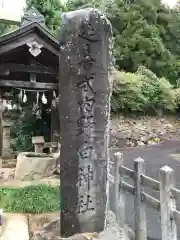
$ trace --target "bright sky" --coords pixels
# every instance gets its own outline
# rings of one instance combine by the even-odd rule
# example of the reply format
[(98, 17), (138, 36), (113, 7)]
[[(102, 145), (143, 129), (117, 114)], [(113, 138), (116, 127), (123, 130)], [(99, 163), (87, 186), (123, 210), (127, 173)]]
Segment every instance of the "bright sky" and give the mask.
[[(4, 19), (11, 18), (13, 20), (15, 20), (20, 21), (22, 13), (22, 11), (25, 5), (25, 0), (0, 0), (0, 18), (6, 18)], [(170, 5), (171, 7), (174, 6), (177, 0), (161, 0), (164, 2)], [(3, 11), (2, 9), (3, 6)]]
[(168, 4), (172, 7), (176, 4), (177, 0), (163, 0), (163, 2)]
[(25, 5), (25, 0), (0, 0), (0, 16), (1, 20), (3, 18), (5, 19), (10, 18), (11, 20), (15, 20), (20, 21), (22, 13), (22, 11)]

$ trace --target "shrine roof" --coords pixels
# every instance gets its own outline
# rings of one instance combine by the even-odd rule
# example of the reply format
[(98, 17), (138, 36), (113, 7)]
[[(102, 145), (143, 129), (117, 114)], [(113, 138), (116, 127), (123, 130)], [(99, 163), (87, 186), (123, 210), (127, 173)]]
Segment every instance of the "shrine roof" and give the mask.
[(48, 31), (46, 27), (42, 26), (40, 23), (36, 22), (32, 22), (28, 24), (23, 26), (16, 30), (6, 34), (0, 36), (0, 54), (4, 53), (8, 51), (26, 44), (31, 40), (33, 41), (34, 40), (46, 46), (46, 48), (53, 52), (57, 55), (59, 54), (59, 41)]
[(34, 31), (40, 34), (55, 44), (59, 47), (59, 43), (58, 39), (53, 36), (48, 29), (43, 26), (37, 22), (31, 22), (29, 24), (19, 28), (19, 29), (13, 31), (0, 36), (0, 43), (2, 44), (10, 40), (8, 39), (12, 39), (20, 37), (22, 35), (30, 33)]

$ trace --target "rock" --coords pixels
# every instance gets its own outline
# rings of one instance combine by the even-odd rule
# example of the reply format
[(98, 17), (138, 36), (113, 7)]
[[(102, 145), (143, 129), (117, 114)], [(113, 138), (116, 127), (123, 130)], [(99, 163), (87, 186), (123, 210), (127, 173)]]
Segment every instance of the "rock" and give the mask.
[(57, 219), (53, 221), (45, 226), (44, 226), (43, 230), (37, 233), (33, 238), (33, 240), (91, 240), (98, 239), (98, 234), (96, 233), (89, 233), (77, 234), (72, 236), (68, 238), (66, 238), (60, 237), (60, 220), (58, 217)]
[[(117, 120), (116, 121), (112, 120), (111, 127), (111, 136), (110, 147), (118, 147), (122, 148), (131, 147), (136, 147), (146, 145), (158, 144), (166, 139), (172, 139), (176, 140), (180, 139), (180, 137), (179, 122), (174, 118), (158, 118), (148, 117), (144, 117), (142, 118), (137, 119), (139, 118), (134, 119), (128, 118), (121, 118)], [(127, 141), (122, 141), (122, 139), (126, 140)]]
[(14, 178), (15, 172), (15, 168), (0, 168), (0, 180), (13, 180)]
[(28, 218), (29, 226), (30, 235), (33, 237), (34, 236), (38, 233), (39, 233), (43, 230), (44, 226), (50, 223), (55, 219), (58, 219), (59, 215), (59, 211), (57, 212), (44, 213), (32, 214), (28, 214)]
[(17, 159), (3, 159), (2, 162), (2, 168), (16, 168), (16, 165)]
[(56, 164), (55, 165), (54, 173), (59, 174), (60, 174), (60, 145), (59, 143), (58, 150), (57, 152), (52, 152), (51, 154), (55, 160)]
[(27, 157), (27, 153), (20, 153), (17, 158), (17, 162), (14, 179), (17, 180), (23, 180), (21, 181), (28, 180), (36, 180), (51, 176), (52, 176), (54, 168), (55, 168), (56, 164), (56, 159), (51, 156), (47, 155), (46, 156), (44, 155), (37, 157), (35, 156), (34, 158), (33, 156)]
[(60, 237), (60, 218), (57, 218), (57, 219), (46, 225), (43, 229), (43, 230), (36, 234), (33, 238), (33, 240), (58, 240), (62, 239)]

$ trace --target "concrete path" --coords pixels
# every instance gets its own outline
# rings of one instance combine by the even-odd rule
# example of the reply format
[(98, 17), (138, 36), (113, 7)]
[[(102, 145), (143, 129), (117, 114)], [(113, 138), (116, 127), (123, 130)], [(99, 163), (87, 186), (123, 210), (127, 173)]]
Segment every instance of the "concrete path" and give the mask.
[(1, 234), (2, 234), (1, 240), (29, 240), (28, 222), (27, 218), (25, 215), (19, 214), (14, 214), (8, 213), (3, 215), (3, 225)]
[[(133, 168), (133, 160), (138, 157), (144, 158), (145, 162), (146, 175), (147, 175), (153, 178), (158, 179), (158, 170), (162, 167), (166, 165), (170, 167), (175, 170), (176, 187), (180, 189), (180, 141), (166, 141), (164, 143), (145, 148), (124, 149), (120, 149), (124, 156), (124, 165), (130, 168)], [(149, 207), (147, 209), (148, 235), (149, 239), (156, 240), (161, 240), (160, 219), (160, 214), (155, 210)], [(126, 202), (126, 212), (127, 222), (129, 226), (133, 227), (134, 220), (133, 201), (133, 197), (127, 193)], [(150, 194), (159, 199), (159, 193), (147, 187), (145, 191)], [(180, 211), (180, 198), (177, 202), (177, 207)], [(178, 239), (180, 239), (180, 226), (178, 226)], [(132, 184), (131, 180), (128, 182)]]

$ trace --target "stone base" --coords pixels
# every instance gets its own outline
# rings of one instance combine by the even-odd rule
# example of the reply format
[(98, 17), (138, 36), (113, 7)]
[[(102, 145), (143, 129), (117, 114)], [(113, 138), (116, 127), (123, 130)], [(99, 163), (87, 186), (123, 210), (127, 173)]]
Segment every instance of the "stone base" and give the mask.
[(2, 157), (3, 159), (7, 159), (12, 158), (13, 152), (13, 150), (9, 148), (10, 149), (2, 149)]
[(48, 177), (52, 176), (56, 165), (56, 160), (51, 156), (45, 154), (29, 153), (20, 153), (17, 158), (17, 161), (15, 175), (15, 180), (21, 180), (23, 181), (28, 180), (26, 181), (33, 180), (37, 180)]

